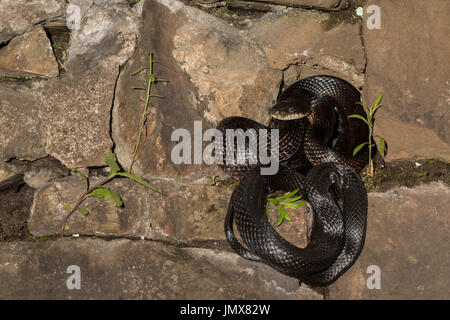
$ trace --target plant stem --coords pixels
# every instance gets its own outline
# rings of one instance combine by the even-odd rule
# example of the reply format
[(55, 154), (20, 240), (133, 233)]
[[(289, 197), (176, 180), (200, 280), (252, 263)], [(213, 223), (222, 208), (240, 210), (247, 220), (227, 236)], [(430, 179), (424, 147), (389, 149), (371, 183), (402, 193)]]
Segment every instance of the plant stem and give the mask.
[(370, 115), (368, 115), (369, 129), (369, 136), (368, 140), (369, 144), (369, 174), (372, 178), (373, 174), (373, 170), (372, 157), (371, 158), (372, 152), (372, 116)]
[[(132, 172), (133, 163), (134, 164), (137, 153), (139, 147), (143, 129), (147, 114), (150, 100), (152, 84), (154, 82), (149, 78), (147, 88), (147, 92), (146, 100), (143, 112), (141, 118), (139, 130), (137, 140), (134, 149), (132, 159), (128, 173)], [(149, 74), (152, 75), (152, 64), (153, 66), (152, 55), (153, 55), (150, 51), (149, 56)]]
[(99, 187), (103, 185), (112, 179), (115, 175), (116, 174), (112, 174), (105, 179), (103, 180), (99, 183), (88, 189), (85, 193), (81, 195), (80, 199), (78, 201), (68, 214), (66, 216), (63, 221), (60, 232), (61, 234), (61, 238), (63, 238), (64, 234), (65, 227), (68, 221), (75, 211), (79, 208), (82, 203), (87, 197), (89, 194)]

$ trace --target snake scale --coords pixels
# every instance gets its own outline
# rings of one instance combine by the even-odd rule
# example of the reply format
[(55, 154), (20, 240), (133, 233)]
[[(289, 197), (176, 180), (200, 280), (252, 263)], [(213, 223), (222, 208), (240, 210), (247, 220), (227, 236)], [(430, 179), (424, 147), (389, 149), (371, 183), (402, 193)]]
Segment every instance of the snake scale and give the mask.
[[(333, 76), (323, 75), (301, 79), (283, 91), (270, 111), (272, 118), (269, 127), (244, 117), (229, 117), (222, 120), (216, 128), (225, 134), (227, 129), (242, 130), (279, 129), (278, 143), (271, 143), (269, 130), (266, 145), (257, 144), (256, 148), (266, 148), (269, 155), (277, 148), (280, 166), (275, 175), (261, 175), (261, 162), (249, 161), (258, 155), (250, 151), (250, 145), (257, 143), (249, 139), (244, 148), (237, 151), (235, 140), (226, 137), (216, 148), (216, 155), (224, 157), (231, 151), (235, 160), (219, 166), (240, 180), (231, 197), (225, 220), (225, 234), (230, 245), (238, 254), (247, 259), (264, 263), (284, 274), (293, 277), (310, 286), (329, 286), (354, 264), (364, 246), (367, 218), (367, 193), (358, 172), (367, 164), (367, 150), (363, 150), (356, 156), (352, 155), (353, 148), (367, 140), (369, 130), (362, 121), (347, 117), (352, 114), (365, 115), (361, 107), (356, 104), (360, 101), (360, 92), (346, 81)], [(304, 248), (296, 247), (278, 234), (268, 221), (265, 211), (269, 194), (278, 190), (289, 192), (296, 188), (313, 209), (313, 223), (309, 244)], [(238, 242), (233, 229), (233, 220), (244, 243)]]

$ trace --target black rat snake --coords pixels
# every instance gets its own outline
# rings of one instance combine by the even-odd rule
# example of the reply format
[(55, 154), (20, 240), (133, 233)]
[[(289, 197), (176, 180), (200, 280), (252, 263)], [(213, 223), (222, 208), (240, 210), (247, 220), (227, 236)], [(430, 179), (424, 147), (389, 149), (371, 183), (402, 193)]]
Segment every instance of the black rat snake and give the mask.
[[(269, 127), (249, 119), (241, 117), (224, 118), (217, 127), (226, 139), (216, 139), (216, 156), (223, 159), (232, 155), (231, 160), (219, 166), (227, 172), (239, 178), (240, 182), (231, 196), (225, 222), (225, 231), (227, 239), (233, 249), (244, 258), (264, 263), (284, 274), (294, 277), (311, 286), (328, 286), (353, 265), (362, 250), (365, 238), (367, 214), (367, 193), (358, 172), (367, 164), (367, 150), (363, 150), (356, 156), (352, 155), (353, 148), (367, 140), (369, 130), (362, 121), (347, 117), (352, 114), (365, 115), (361, 107), (355, 103), (360, 102), (360, 93), (349, 83), (339, 78), (324, 75), (304, 78), (290, 86), (280, 95), (276, 104), (270, 111), (272, 119)], [(313, 226), (309, 243), (304, 249), (294, 246), (278, 234), (269, 223), (265, 212), (268, 194), (276, 190), (291, 191), (298, 188), (300, 194), (308, 201), (314, 212)], [(273, 175), (262, 175), (260, 169), (265, 166), (258, 160), (259, 149), (265, 149), (269, 155), (277, 151), (280, 165), (277, 173)], [(251, 130), (256, 138), (260, 129), (267, 129), (266, 145), (257, 140), (243, 134)], [(234, 221), (246, 247), (237, 240), (233, 230)], [(279, 139), (271, 141), (270, 129), (279, 129)], [(246, 144), (240, 149), (235, 147), (239, 134)], [(236, 137), (226, 135), (227, 129), (238, 129)]]

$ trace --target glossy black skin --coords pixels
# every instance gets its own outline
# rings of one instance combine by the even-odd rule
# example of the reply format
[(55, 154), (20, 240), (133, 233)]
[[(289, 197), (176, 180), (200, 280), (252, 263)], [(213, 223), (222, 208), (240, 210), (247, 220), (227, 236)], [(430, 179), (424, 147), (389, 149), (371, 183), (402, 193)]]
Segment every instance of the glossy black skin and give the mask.
[[(278, 128), (280, 132), (279, 150), (285, 157), (280, 159), (281, 164), (279, 172), (271, 177), (261, 176), (258, 166), (247, 166), (237, 165), (226, 167), (230, 172), (242, 177), (241, 182), (232, 194), (225, 222), (225, 233), (232, 248), (244, 258), (265, 263), (279, 271), (312, 286), (327, 286), (340, 277), (357, 259), (364, 245), (366, 229), (367, 205), (367, 194), (358, 172), (367, 164), (367, 151), (362, 150), (358, 155), (352, 156), (352, 150), (367, 139), (368, 129), (361, 120), (349, 118), (351, 114), (365, 115), (362, 107), (357, 104), (360, 100), (360, 92), (346, 81), (332, 76), (322, 75), (302, 79), (288, 87), (280, 96), (277, 103), (270, 112), (273, 118), (271, 128)], [(267, 194), (277, 190), (291, 191), (299, 187), (302, 194), (313, 208), (315, 218), (311, 235), (311, 241), (306, 248), (297, 248), (278, 235), (268, 222), (265, 210)], [(222, 131), (232, 127), (240, 127), (243, 123), (249, 128), (266, 127), (252, 120), (239, 117), (230, 117), (223, 120), (218, 127)], [(299, 174), (298, 165), (306, 160), (311, 165), (306, 178)], [(247, 248), (243, 247), (234, 236), (233, 221), (234, 221)], [(342, 202), (342, 207), (338, 204), (338, 200)]]

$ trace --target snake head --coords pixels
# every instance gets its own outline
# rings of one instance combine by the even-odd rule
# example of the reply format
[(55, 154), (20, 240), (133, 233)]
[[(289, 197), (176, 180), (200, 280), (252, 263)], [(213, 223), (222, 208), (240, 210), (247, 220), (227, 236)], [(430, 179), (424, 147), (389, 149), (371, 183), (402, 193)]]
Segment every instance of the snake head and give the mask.
[(276, 104), (270, 109), (269, 114), (274, 118), (280, 120), (291, 120), (300, 119), (306, 117), (311, 113), (311, 109), (310, 98), (304, 90), (296, 87), (295, 86), (291, 86), (282, 93), (279, 98)]

